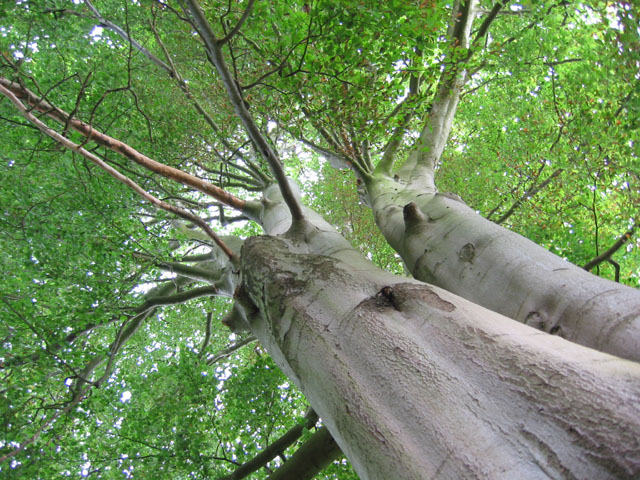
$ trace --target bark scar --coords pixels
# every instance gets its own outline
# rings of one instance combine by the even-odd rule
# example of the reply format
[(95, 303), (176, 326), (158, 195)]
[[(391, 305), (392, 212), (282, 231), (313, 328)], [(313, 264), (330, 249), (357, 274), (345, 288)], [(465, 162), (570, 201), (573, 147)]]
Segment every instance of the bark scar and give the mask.
[(458, 255), (461, 262), (467, 262), (472, 263), (474, 259), (476, 250), (475, 247), (472, 243), (468, 243), (463, 246)]
[(377, 304), (383, 303), (393, 308), (398, 311), (401, 311), (395, 297), (393, 289), (391, 286), (384, 286), (376, 295)]

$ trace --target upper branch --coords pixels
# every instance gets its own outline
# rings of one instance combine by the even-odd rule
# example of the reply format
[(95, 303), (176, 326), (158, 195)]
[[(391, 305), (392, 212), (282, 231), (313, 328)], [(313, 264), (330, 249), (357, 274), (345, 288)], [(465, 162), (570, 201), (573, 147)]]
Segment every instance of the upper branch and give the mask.
[(188, 6), (199, 34), (204, 42), (208, 57), (220, 76), (229, 98), (249, 137), (255, 145), (261, 155), (269, 165), (279, 186), (286, 204), (290, 210), (293, 222), (304, 220), (304, 214), (301, 206), (290, 185), (281, 162), (265, 137), (260, 131), (248, 109), (243, 99), (236, 80), (231, 73), (223, 57), (221, 40), (217, 39), (210, 25), (196, 0), (185, 0)]
[[(376, 167), (376, 172), (384, 173), (390, 176), (395, 159), (396, 153), (402, 143), (407, 126), (415, 114), (415, 109), (411, 108), (404, 115), (400, 122), (394, 129), (389, 140), (384, 149), (382, 157)], [(420, 83), (420, 78), (416, 75), (412, 75), (409, 84), (409, 91), (405, 99), (392, 111), (392, 116), (408, 104), (412, 102), (418, 94)]]
[(248, 4), (242, 16), (236, 25), (226, 36), (219, 40), (219, 44), (224, 44), (231, 40), (240, 30), (245, 22), (249, 16), (252, 10), (255, 0), (249, 0)]
[(481, 25), (473, 41), (474, 44), (483, 38), (487, 33), (491, 25), (500, 12), (509, 2), (509, 0), (504, 0), (495, 4)]
[[(174, 63), (156, 28), (155, 19), (151, 23), (151, 28), (154, 34), (156, 41), (165, 55), (167, 64), (139, 43), (126, 31), (116, 24), (104, 18), (97, 8), (87, 0), (87, 4), (93, 13), (96, 19), (100, 21), (106, 28), (110, 29), (119, 35), (133, 47), (139, 51), (154, 64), (159, 67), (167, 73), (169, 77), (174, 79), (180, 89), (196, 110), (204, 119), (211, 128), (215, 134), (219, 134), (220, 130), (209, 113), (205, 109), (193, 94), (190, 89), (187, 81), (181, 76)], [(217, 137), (225, 147), (245, 160), (237, 149), (233, 148), (223, 136)], [(260, 180), (263, 186), (269, 183), (268, 177), (261, 172), (251, 174), (253, 178)]]
[(309, 410), (305, 416), (305, 422), (302, 424), (297, 424), (286, 432), (278, 439), (273, 443), (267, 446), (257, 455), (252, 459), (241, 465), (232, 473), (217, 480), (237, 480), (242, 479), (261, 468), (278, 456), (301, 437), (305, 429), (311, 429), (319, 419), (313, 410)]
[(452, 60), (446, 64), (438, 82), (437, 90), (419, 139), (415, 148), (402, 170), (409, 174), (412, 182), (427, 182), (428, 186), (433, 187), (433, 169), (441, 156), (450, 132), (460, 96), (461, 90), (466, 80), (466, 72), (462, 66), (468, 58), (456, 58), (455, 52), (469, 47), (469, 38), (474, 16), (475, 0), (461, 0), (455, 3), (450, 22), (449, 31)]
[(206, 181), (180, 170), (158, 162), (148, 157), (126, 144), (114, 138), (100, 132), (87, 123), (70, 117), (68, 113), (54, 106), (24, 87), (3, 77), (0, 77), (0, 85), (3, 89), (3, 93), (8, 96), (6, 92), (26, 101), (30, 108), (42, 113), (64, 125), (68, 124), (76, 131), (88, 139), (100, 145), (119, 153), (147, 169), (173, 180), (202, 192), (231, 207), (242, 211), (245, 205), (245, 201)]
[[(4, 95), (13, 103), (23, 116), (39, 129), (43, 133), (50, 137), (65, 147), (78, 153), (95, 164), (108, 173), (113, 177), (129, 187), (141, 196), (160, 209), (171, 212), (180, 217), (190, 221), (202, 228), (205, 232), (223, 251), (232, 261), (238, 260), (236, 256), (217, 235), (204, 220), (188, 211), (176, 206), (167, 203), (150, 194), (135, 182), (106, 163), (96, 155), (90, 152), (80, 145), (73, 142), (48, 126), (34, 116), (10, 90), (5, 87), (2, 81), (5, 79), (0, 78), (0, 92)], [(72, 125), (76, 120), (71, 120)]]
[(555, 178), (563, 172), (563, 169), (559, 168), (554, 171), (551, 175), (540, 184), (529, 189), (519, 198), (512, 205), (495, 223), (501, 224), (508, 219), (523, 202), (531, 198), (548, 185)]
[(94, 15), (95, 17), (104, 27), (109, 29), (116, 33), (126, 41), (132, 45), (132, 47), (139, 51), (153, 63), (164, 70), (171, 75), (172, 71), (170, 67), (138, 42), (133, 39), (129, 33), (116, 24), (103, 17), (96, 7), (92, 4), (90, 0), (85, 0), (84, 2)]

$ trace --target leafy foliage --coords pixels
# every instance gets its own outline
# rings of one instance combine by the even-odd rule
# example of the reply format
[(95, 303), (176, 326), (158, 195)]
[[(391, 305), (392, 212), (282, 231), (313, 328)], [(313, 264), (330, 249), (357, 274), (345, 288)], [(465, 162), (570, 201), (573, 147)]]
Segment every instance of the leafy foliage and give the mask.
[[(178, 276), (169, 263), (206, 253), (209, 243), (176, 226), (173, 217), (154, 208), (75, 153), (66, 152), (29, 126), (4, 99), (0, 104), (3, 149), (0, 155), (0, 265), (5, 273), (0, 292), (1, 455), (36, 435), (43, 436), (0, 467), (4, 478), (53, 478), (79, 475), (100, 478), (219, 478), (247, 461), (303, 419), (306, 400), (259, 347), (251, 344), (210, 365), (206, 358), (239, 340), (216, 320), (208, 337), (206, 315), (218, 320), (229, 310), (229, 301), (205, 296), (177, 306), (159, 308), (119, 351), (109, 369), (103, 363), (92, 378), (105, 374), (107, 379), (76, 407), (73, 392), (88, 361), (111, 355), (112, 345), (155, 286), (170, 285)], [(455, 192), (481, 213), (512, 228), (580, 266), (601, 253), (639, 221), (640, 61), (636, 4), (621, 2), (585, 4), (521, 2), (496, 20), (467, 67), (472, 71), (437, 178), (440, 189)], [(331, 221), (353, 245), (383, 269), (402, 274), (402, 263), (381, 236), (367, 207), (361, 204), (353, 175), (318, 158), (318, 152), (334, 152), (347, 167), (358, 161), (378, 162), (395, 128), (407, 131), (399, 150), (403, 157), (415, 143), (445, 64), (468, 53), (451, 45), (446, 36), (452, 5), (438, 1), (319, 0), (307, 2), (257, 1), (250, 18), (224, 51), (251, 113), (285, 162), (288, 174), (300, 182), (306, 203)], [(248, 200), (258, 198), (271, 178), (242, 131), (242, 125), (179, 2), (95, 1), (100, 14), (140, 43), (149, 55), (134, 48), (81, 2), (18, 0), (0, 4), (0, 76), (19, 80), (58, 107), (166, 165), (173, 166)], [(261, 233), (257, 223), (234, 217), (229, 209), (90, 142), (66, 126), (56, 127), (135, 180), (146, 191), (223, 225), (217, 231), (243, 238)], [(204, 11), (221, 38), (241, 19), (246, 2), (201, 1)], [(615, 255), (623, 282), (640, 285), (639, 243), (635, 237)], [(357, 478), (345, 461), (336, 462), (323, 472), (323, 478)], [(613, 266), (602, 264), (595, 273), (614, 278)], [(485, 15), (494, 5), (484, 0), (478, 5)], [(175, 284), (178, 294), (197, 284)], [(262, 469), (251, 478), (267, 478), (270, 470)], [(166, 65), (172, 73), (148, 59), (150, 55)], [(420, 84), (411, 98), (412, 81)], [(296, 444), (282, 454), (289, 458)]]

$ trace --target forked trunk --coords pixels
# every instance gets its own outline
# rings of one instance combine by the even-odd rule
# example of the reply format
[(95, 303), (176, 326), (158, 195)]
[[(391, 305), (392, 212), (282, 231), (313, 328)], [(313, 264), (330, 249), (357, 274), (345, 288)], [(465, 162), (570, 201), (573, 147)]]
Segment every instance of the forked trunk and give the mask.
[[(316, 227), (309, 225), (283, 237), (255, 237), (247, 240), (242, 252), (243, 287), (260, 311), (250, 318), (251, 328), (282, 370), (302, 389), (362, 479), (489, 478), (537, 479), (542, 478), (637, 478), (640, 473), (640, 365), (570, 343), (508, 319), (440, 289), (382, 272), (340, 242), (332, 252), (332, 240)], [(320, 244), (325, 254), (315, 253)]]
[(539, 329), (595, 349), (640, 362), (640, 291), (593, 275), (573, 265), (521, 236), (484, 219), (459, 200), (424, 190), (413, 190), (389, 179), (377, 178), (368, 184), (368, 193), (378, 226), (389, 243), (400, 255), (415, 278), (438, 286), (494, 311)]

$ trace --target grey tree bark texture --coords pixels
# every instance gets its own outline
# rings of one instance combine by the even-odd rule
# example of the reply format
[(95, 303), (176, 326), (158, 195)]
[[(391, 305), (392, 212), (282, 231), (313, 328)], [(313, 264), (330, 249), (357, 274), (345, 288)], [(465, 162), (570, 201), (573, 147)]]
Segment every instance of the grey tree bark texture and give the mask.
[(640, 291), (593, 275), (555, 255), (525, 238), (483, 218), (461, 201), (446, 195), (436, 193), (432, 182), (417, 187), (398, 180), (377, 176), (368, 181), (368, 193), (378, 226), (391, 246), (398, 252), (414, 277), (438, 286), (494, 311), (544, 331), (555, 334), (574, 342), (628, 359), (640, 362)]
[(248, 238), (242, 249), (243, 289), (256, 308), (246, 314), (251, 329), (286, 374), (300, 387), (362, 479), (487, 478), (636, 478), (640, 473), (640, 364), (589, 349), (514, 321), (433, 286), (380, 271), (350, 247), (348, 243), (313, 213), (306, 210), (307, 222), (290, 229), (287, 208), (277, 201), (279, 193), (275, 188), (267, 192), (261, 217), (269, 236)]

